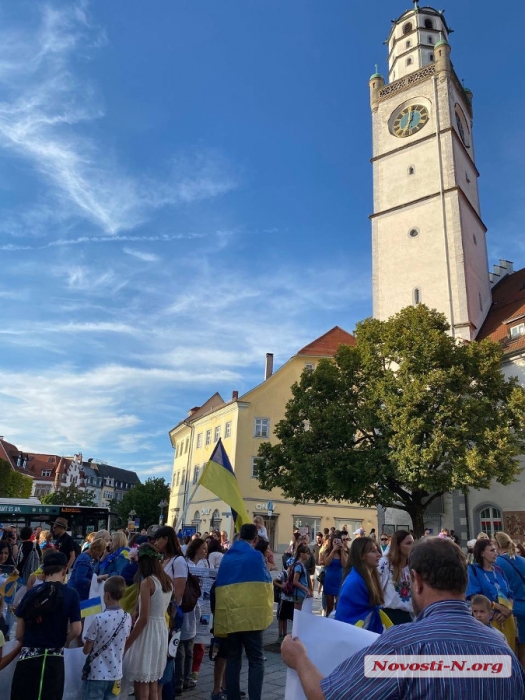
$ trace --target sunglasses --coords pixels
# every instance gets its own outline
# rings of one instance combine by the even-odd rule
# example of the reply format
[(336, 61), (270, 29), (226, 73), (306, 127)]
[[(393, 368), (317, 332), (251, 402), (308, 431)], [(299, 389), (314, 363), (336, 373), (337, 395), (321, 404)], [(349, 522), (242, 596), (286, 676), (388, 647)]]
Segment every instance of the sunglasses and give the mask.
[(387, 538), (381, 538), (382, 543), (383, 542), (387, 542), (388, 541)]

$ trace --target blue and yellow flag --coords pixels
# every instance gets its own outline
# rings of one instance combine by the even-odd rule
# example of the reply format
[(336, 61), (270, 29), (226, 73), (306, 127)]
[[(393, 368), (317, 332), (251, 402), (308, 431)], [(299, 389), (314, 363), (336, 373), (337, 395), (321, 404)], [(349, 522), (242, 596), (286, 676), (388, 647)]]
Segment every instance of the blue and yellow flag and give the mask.
[(251, 523), (252, 521), (246, 509), (239, 486), (228, 457), (220, 439), (219, 439), (213, 452), (201, 475), (198, 483), (205, 487), (220, 498), (231, 507), (236, 529), (238, 532), (243, 524)]
[(102, 611), (102, 601), (100, 596), (89, 599), (80, 602), (81, 618), (83, 618), (103, 612)]
[(0, 595), (8, 602), (12, 602), (17, 589), (17, 583), (20, 577), (18, 573), (11, 573), (8, 577), (0, 587)]

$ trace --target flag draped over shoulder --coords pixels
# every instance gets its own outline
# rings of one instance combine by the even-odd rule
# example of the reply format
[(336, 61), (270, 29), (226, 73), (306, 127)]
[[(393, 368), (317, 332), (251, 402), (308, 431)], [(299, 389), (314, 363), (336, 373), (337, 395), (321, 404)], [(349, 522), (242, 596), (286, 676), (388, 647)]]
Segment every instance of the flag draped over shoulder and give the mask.
[(236, 529), (238, 532), (243, 524), (251, 523), (251, 519), (246, 509), (239, 486), (228, 457), (220, 439), (219, 439), (212, 454), (201, 475), (198, 483), (206, 488), (223, 500), (228, 505), (231, 507)]
[(233, 543), (224, 555), (217, 573), (215, 593), (214, 634), (219, 637), (223, 637), (231, 633), (243, 631), (257, 631), (266, 629), (273, 622), (273, 589), (272, 580), (262, 554), (256, 550), (247, 542), (240, 540)]

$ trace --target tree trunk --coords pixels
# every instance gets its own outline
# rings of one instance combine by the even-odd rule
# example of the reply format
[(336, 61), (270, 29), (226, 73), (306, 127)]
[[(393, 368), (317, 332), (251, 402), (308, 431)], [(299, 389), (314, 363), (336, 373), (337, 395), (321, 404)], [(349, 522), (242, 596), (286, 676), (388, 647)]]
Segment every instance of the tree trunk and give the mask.
[(412, 519), (414, 535), (415, 541), (424, 535), (424, 520), (425, 506), (422, 504), (416, 504), (411, 507), (406, 509)]

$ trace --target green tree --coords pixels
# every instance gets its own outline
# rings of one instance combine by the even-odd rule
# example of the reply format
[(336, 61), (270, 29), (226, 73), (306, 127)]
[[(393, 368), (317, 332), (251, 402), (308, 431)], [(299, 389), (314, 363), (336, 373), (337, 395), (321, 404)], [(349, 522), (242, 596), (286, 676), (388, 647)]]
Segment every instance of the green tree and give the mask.
[[(133, 487), (126, 493), (121, 501), (117, 504), (115, 509), (124, 524), (128, 522), (128, 516), (131, 511), (135, 511), (136, 515), (133, 517), (140, 517), (141, 527), (145, 527), (159, 522), (160, 510), (158, 504), (164, 500), (169, 501), (170, 490), (167, 482), (162, 478), (149, 478), (142, 484), (138, 484)], [(163, 511), (165, 518), (164, 522), (169, 522), (166, 516), (167, 510), (167, 506)]]
[(52, 505), (68, 505), (91, 506), (96, 506), (95, 493), (89, 490), (80, 489), (75, 485), (74, 484), (64, 487), (62, 487), (51, 493), (47, 494), (41, 498), (41, 503)]
[(7, 498), (28, 498), (31, 494), (33, 481), (31, 477), (20, 473), (15, 470), (7, 460), (0, 459), (0, 497)]
[(276, 425), (275, 432), (280, 444), (265, 443), (260, 446), (258, 466), (261, 488), (280, 488), (286, 497), (301, 501), (347, 500), (366, 506), (381, 505), (403, 508), (411, 516), (416, 536), (423, 533), (425, 510), (433, 500), (449, 491), (488, 488), (492, 480), (507, 485), (513, 482), (521, 470), (518, 459), (525, 445), (525, 392), (515, 379), (506, 380), (501, 370), (502, 350), (490, 340), (468, 343), (454, 340), (447, 332), (449, 327), (444, 316), (422, 305), (406, 308), (387, 321), (368, 319), (358, 324), (355, 334), (358, 345), (340, 347), (333, 361), (321, 359), (315, 371), (306, 371), (292, 389), (292, 398), (286, 406), (285, 418)]

